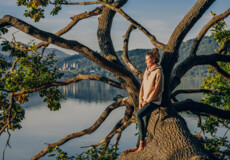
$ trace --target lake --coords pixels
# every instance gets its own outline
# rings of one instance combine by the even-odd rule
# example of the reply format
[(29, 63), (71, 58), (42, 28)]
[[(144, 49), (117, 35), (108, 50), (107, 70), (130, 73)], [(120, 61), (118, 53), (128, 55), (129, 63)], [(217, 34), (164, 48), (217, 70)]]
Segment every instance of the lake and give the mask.
[[(119, 94), (124, 96), (128, 95), (125, 92), (100, 82), (88, 81), (82, 81), (82, 82), (59, 88), (67, 99), (62, 102), (62, 108), (58, 111), (50, 111), (40, 97), (36, 93), (32, 96), (29, 103), (24, 104), (25, 111), (25, 118), (22, 123), (22, 129), (12, 132), (10, 142), (11, 148), (7, 148), (5, 154), (5, 160), (28, 160), (38, 152), (46, 147), (45, 143), (52, 143), (57, 141), (69, 134), (80, 131), (89, 127), (96, 121), (105, 108), (113, 102), (113, 98)], [(60, 147), (62, 149), (72, 155), (80, 153), (88, 148), (78, 148), (84, 146), (89, 146), (95, 144), (104, 138), (111, 130), (114, 126), (123, 116), (126, 107), (120, 107), (112, 112), (106, 121), (101, 125), (99, 129), (90, 135), (86, 135), (82, 137), (72, 140)], [(135, 124), (131, 124), (123, 133), (118, 148), (119, 148), (118, 152), (121, 153), (122, 151), (135, 145), (137, 137), (135, 135), (137, 132)], [(191, 88), (199, 88), (202, 82), (202, 79), (187, 79), (182, 81), (182, 82), (178, 88), (190, 89)], [(184, 114), (182, 114), (186, 121), (191, 132), (198, 132), (196, 116)], [(7, 139), (7, 135), (3, 134), (0, 139), (0, 157), (2, 157), (4, 147)], [(180, 100), (184, 99), (188, 97), (198, 101), (202, 95), (188, 94), (190, 95), (180, 95), (176, 98)], [(53, 158), (43, 157), (42, 160), (48, 160)], [(220, 135), (224, 134), (221, 130)]]

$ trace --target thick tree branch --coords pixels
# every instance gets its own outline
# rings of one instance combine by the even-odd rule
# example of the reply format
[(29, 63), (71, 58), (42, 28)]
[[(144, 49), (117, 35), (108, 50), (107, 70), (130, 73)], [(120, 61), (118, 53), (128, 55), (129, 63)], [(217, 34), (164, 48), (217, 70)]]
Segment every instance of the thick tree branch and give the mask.
[(178, 53), (174, 51), (178, 51), (181, 44), (183, 40), (187, 34), (190, 30), (196, 23), (206, 11), (214, 2), (216, 0), (200, 0), (195, 3), (195, 4), (190, 10), (184, 17), (181, 21), (177, 26), (171, 36), (168, 42), (167, 47), (167, 52), (173, 53), (171, 52)]
[(87, 75), (79, 74), (79, 75), (73, 78), (71, 78), (67, 80), (63, 81), (59, 81), (46, 84), (45, 84), (41, 86), (30, 89), (24, 90), (13, 92), (13, 95), (17, 96), (20, 95), (28, 93), (31, 93), (41, 90), (56, 86), (63, 86), (67, 85), (71, 83), (76, 83), (82, 80), (94, 80), (101, 81), (117, 88), (122, 88), (120, 83), (119, 83), (108, 78), (102, 77), (104, 76), (94, 75)]
[[(118, 74), (113, 72), (118, 81), (122, 84), (123, 88), (133, 97), (133, 101), (137, 101), (138, 101), (137, 97), (139, 92), (140, 84), (136, 77), (126, 68), (125, 67), (116, 54), (115, 50), (114, 49), (112, 40), (111, 35), (111, 29), (114, 16), (117, 13), (109, 8), (105, 7), (101, 15), (98, 19), (99, 22), (97, 31), (98, 43), (99, 44), (102, 56), (104, 57), (108, 60), (115, 63), (115, 64), (119, 65), (123, 72), (127, 73), (125, 74), (127, 75)], [(112, 7), (120, 8), (127, 2), (127, 0), (118, 0), (111, 4)], [(138, 103), (134, 102), (133, 105), (137, 104)]]
[[(170, 100), (170, 94), (180, 82), (180, 77), (179, 77), (174, 73), (172, 73), (175, 65), (178, 61), (179, 55), (179, 49), (181, 44), (183, 40), (187, 34), (196, 23), (209, 7), (213, 4), (215, 0), (198, 0), (195, 4), (179, 23), (173, 32), (165, 48), (164, 53), (161, 60), (161, 65), (163, 69), (164, 75), (164, 91), (162, 97), (162, 105), (165, 106), (171, 103)], [(174, 77), (173, 79), (172, 81), (172, 77)]]
[[(123, 118), (117, 122), (117, 123), (111, 131), (105, 138), (105, 139), (101, 141), (96, 144), (91, 146), (89, 149), (96, 147), (104, 143), (107, 143), (107, 145), (116, 133), (121, 134), (122, 134), (122, 131), (131, 124), (131, 123), (129, 122), (136, 123), (134, 116), (133, 118), (134, 107), (130, 105), (132, 104), (130, 102), (131, 98), (130, 96), (129, 99), (128, 98), (125, 105), (126, 107), (125, 113)], [(126, 127), (126, 123), (129, 123), (130, 123), (130, 124), (128, 124)], [(121, 129), (122, 128), (124, 129)]]
[[(132, 97), (129, 97), (129, 101), (127, 98), (126, 104), (126, 108), (125, 113), (123, 118), (117, 122), (117, 123), (111, 131), (105, 138), (105, 139), (96, 144), (91, 146), (89, 149), (96, 147), (104, 143), (107, 143), (107, 145), (116, 133), (121, 134), (123, 130), (121, 130), (119, 129), (123, 127), (122, 126), (126, 124), (127, 122), (131, 120), (131, 122), (136, 122), (133, 119), (133, 114), (134, 110), (133, 106), (130, 105), (130, 98)], [(116, 144), (115, 142), (115, 146), (116, 148)], [(124, 130), (126, 128), (125, 126)], [(119, 135), (118, 136), (119, 138)]]
[(12, 67), (8, 70), (0, 80), (1, 81), (11, 72), (13, 71), (11, 70), (14, 70), (17, 63), (19, 59), (17, 58), (16, 58), (13, 63)]
[(132, 31), (137, 28), (132, 25), (131, 24), (125, 35), (124, 36), (124, 41), (123, 52), (122, 56), (121, 56), (124, 62), (129, 69), (137, 76), (138, 76), (139, 80), (142, 81), (143, 77), (143, 73), (135, 67), (129, 59), (128, 52), (128, 47), (129, 39), (131, 31)]
[(76, 41), (72, 40), (67, 40), (63, 38), (47, 32), (41, 30), (35, 27), (30, 25), (23, 21), (11, 16), (7, 15), (0, 19), (0, 27), (8, 26), (9, 25), (13, 26), (27, 34), (28, 34), (36, 38), (47, 42), (63, 48), (70, 49), (77, 52), (81, 54), (92, 61), (93, 62), (107, 70), (115, 74), (126, 76), (130, 76), (130, 73), (125, 70), (124, 69), (124, 68), (119, 65), (116, 64), (109, 61), (100, 55), (89, 48)]
[(230, 62), (230, 56), (228, 55), (223, 55), (215, 53), (209, 55), (191, 56), (190, 56), (187, 58), (176, 67), (173, 72), (172, 75), (170, 83), (170, 91), (172, 91), (180, 84), (180, 80), (185, 74), (188, 71), (193, 67), (199, 65), (211, 65), (217, 62), (217, 61), (226, 62)]
[[(59, 3), (57, 4), (66, 5), (86, 5), (99, 4), (99, 2), (97, 1), (94, 1), (90, 2), (73, 2), (63, 3)], [(52, 3), (50, 4), (56, 5), (56, 3)]]
[(175, 103), (173, 105), (174, 109), (179, 112), (185, 111), (189, 111), (198, 113), (202, 113), (214, 116), (218, 118), (220, 118), (230, 120), (230, 111), (227, 111), (213, 107), (207, 104), (205, 104), (198, 102), (193, 101), (193, 100), (188, 99), (186, 100), (181, 102)]
[(134, 26), (144, 33), (150, 40), (151, 42), (154, 46), (163, 50), (165, 49), (165, 44), (161, 43), (162, 42), (157, 41), (156, 37), (153, 35), (145, 28), (133, 19), (128, 15), (121, 9), (111, 6), (111, 5), (101, 1), (100, 2), (102, 5), (107, 7), (119, 13), (125, 18)]
[(56, 33), (55, 34), (59, 36), (62, 35), (67, 32), (81, 20), (95, 16), (99, 15), (101, 14), (104, 7), (98, 7), (93, 10), (88, 12), (86, 12), (73, 16), (72, 18), (71, 16), (72, 22), (70, 23), (64, 28)]
[[(101, 14), (102, 11), (104, 7), (98, 7), (93, 10), (88, 12), (86, 12), (76, 15), (70, 18), (72, 19), (72, 20), (67, 26), (55, 33), (56, 36), (60, 36), (66, 33), (72, 29), (80, 20), (92, 17), (92, 16), (96, 16), (100, 14)], [(28, 46), (24, 45), (20, 48), (21, 47), (17, 46), (12, 43), (11, 42), (11, 46), (20, 50), (25, 51), (31, 51), (31, 50)], [(41, 48), (39, 47), (45, 46), (47, 47), (49, 43), (45, 41), (40, 43), (35, 46), (37, 48)]]
[[(106, 7), (105, 7), (102, 12), (100, 17), (98, 19), (98, 25), (97, 34), (98, 42), (101, 52), (102, 56), (106, 58), (108, 60), (123, 66), (123, 65), (117, 56), (114, 48), (111, 36), (111, 31), (114, 15), (115, 17), (116, 12)], [(114, 7), (120, 8), (121, 7), (125, 4), (126, 4), (127, 0), (118, 0), (110, 5), (112, 5)]]
[(38, 153), (36, 153), (38, 154), (31, 159), (34, 160), (35, 160), (40, 158), (47, 154), (50, 149), (56, 147), (54, 146), (59, 146), (67, 142), (72, 139), (80, 137), (84, 135), (93, 133), (94, 131), (98, 129), (98, 128), (105, 120), (113, 110), (121, 106), (125, 105), (127, 98), (122, 98), (124, 97), (120, 98), (115, 102), (106, 108), (105, 110), (98, 119), (92, 126), (87, 129), (83, 130), (82, 131), (70, 134), (64, 138), (60, 140), (59, 141), (52, 144), (49, 144), (45, 149)]
[(190, 53), (191, 57), (192, 55), (196, 55), (197, 50), (200, 43), (200, 42), (207, 32), (214, 24), (223, 19), (229, 16), (230, 12), (230, 7), (228, 10), (221, 14), (212, 18), (202, 29), (196, 38), (193, 43), (192, 49), (191, 49)]
[(201, 93), (216, 94), (221, 94), (221, 93), (214, 90), (202, 89), (187, 89), (185, 90), (177, 90), (172, 93), (170, 97), (173, 98), (175, 98), (178, 94), (182, 94), (195, 93), (199, 93), (203, 92)]
[(213, 63), (211, 66), (214, 71), (222, 76), (225, 80), (230, 82), (230, 74), (223, 70), (217, 63)]

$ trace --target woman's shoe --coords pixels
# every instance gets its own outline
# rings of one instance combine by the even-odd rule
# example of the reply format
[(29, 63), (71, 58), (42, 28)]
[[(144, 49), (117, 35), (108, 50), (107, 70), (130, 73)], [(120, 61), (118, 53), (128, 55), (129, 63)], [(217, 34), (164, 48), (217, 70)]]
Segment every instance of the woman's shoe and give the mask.
[(125, 152), (134, 152), (139, 148), (137, 147), (133, 147), (135, 148), (125, 150)]
[(146, 145), (146, 141), (144, 140), (145, 141), (140, 141), (140, 143), (139, 148), (134, 152), (138, 152), (143, 150)]

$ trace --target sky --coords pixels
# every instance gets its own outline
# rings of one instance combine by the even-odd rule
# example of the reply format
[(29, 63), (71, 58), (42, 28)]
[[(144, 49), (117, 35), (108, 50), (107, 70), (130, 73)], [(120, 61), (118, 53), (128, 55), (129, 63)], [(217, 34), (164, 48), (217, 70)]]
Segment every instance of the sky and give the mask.
[[(160, 42), (167, 43), (173, 31), (177, 25), (182, 19), (185, 14), (190, 10), (197, 0), (129, 0), (123, 8), (125, 12), (152, 33)], [(61, 12), (56, 16), (49, 15), (49, 11), (53, 8), (51, 7), (46, 8), (46, 14), (44, 19), (37, 23), (33, 22), (30, 18), (23, 17), (25, 7), (16, 5), (17, 0), (1, 0), (0, 11), (0, 17), (7, 15), (14, 16), (45, 31), (48, 31), (54, 33), (63, 28), (71, 21), (70, 18), (74, 15), (90, 10), (99, 5), (75, 6), (64, 6)], [(62, 36), (67, 39), (76, 40), (81, 43), (96, 51), (99, 51), (99, 47), (97, 41), (97, 32), (98, 16), (81, 21), (68, 33)], [(201, 29), (211, 18), (210, 11), (222, 13), (230, 7), (230, 0), (217, 0), (206, 12), (185, 38), (184, 41), (195, 38)], [(130, 24), (125, 18), (118, 14), (116, 14), (111, 30), (111, 34), (115, 50), (122, 50), (123, 44), (123, 36), (126, 32)], [(141, 32), (135, 29), (130, 36), (129, 49), (146, 48), (151, 48), (155, 47), (150, 43), (150, 40)], [(5, 38), (12, 39), (12, 35), (13, 33), (17, 40), (27, 43), (34, 38), (24, 34), (23, 32), (16, 32), (17, 30), (12, 28)], [(76, 54), (74, 51), (66, 50), (56, 47), (68, 54)], [(230, 25), (230, 15), (226, 20), (227, 24)], [(78, 0), (72, 0), (72, 2), (76, 2)], [(34, 41), (38, 43), (39, 39)], [(209, 31), (206, 35), (210, 35)], [(52, 45), (49, 46), (57, 48)]]

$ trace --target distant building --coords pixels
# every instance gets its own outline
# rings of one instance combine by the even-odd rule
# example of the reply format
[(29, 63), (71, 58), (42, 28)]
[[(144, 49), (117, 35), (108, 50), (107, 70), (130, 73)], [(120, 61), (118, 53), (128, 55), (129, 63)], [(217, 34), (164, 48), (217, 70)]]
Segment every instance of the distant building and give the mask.
[(76, 64), (76, 62), (71, 63), (73, 64), (65, 63), (64, 63), (60, 69), (61, 70), (65, 71), (66, 70), (78, 70), (79, 66), (80, 65)]
[(95, 70), (90, 70), (90, 73), (95, 73)]

